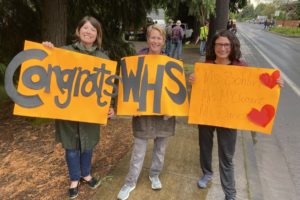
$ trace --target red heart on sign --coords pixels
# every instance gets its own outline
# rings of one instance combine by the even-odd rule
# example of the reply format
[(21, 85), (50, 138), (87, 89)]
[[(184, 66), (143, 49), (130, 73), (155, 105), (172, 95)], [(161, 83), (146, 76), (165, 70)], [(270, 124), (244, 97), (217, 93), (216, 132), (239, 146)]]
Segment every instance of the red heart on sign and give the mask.
[(258, 126), (266, 127), (266, 126), (273, 118), (275, 114), (275, 110), (273, 106), (267, 104), (262, 107), (261, 111), (256, 110), (258, 109), (252, 108), (252, 109), (248, 114), (247, 116), (249, 120), (255, 124), (260, 125)]
[(267, 73), (264, 73), (260, 75), (260, 80), (261, 80), (263, 84), (272, 89), (273, 88), (277, 85), (277, 80), (280, 76), (280, 72), (277, 70), (273, 72), (271, 76)]

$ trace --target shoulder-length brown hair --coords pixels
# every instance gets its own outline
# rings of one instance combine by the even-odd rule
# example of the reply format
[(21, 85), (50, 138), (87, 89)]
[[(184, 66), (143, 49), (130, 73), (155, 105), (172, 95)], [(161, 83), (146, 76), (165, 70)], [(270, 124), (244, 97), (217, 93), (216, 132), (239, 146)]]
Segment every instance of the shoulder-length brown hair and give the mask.
[(88, 21), (91, 23), (94, 28), (96, 28), (97, 32), (97, 36), (95, 41), (94, 44), (96, 46), (99, 48), (103, 47), (102, 46), (102, 34), (103, 36), (101, 24), (96, 18), (89, 16), (85, 16), (85, 17), (81, 19), (77, 26), (75, 34), (75, 38), (76, 37), (75, 41), (80, 41), (80, 37), (79, 32), (81, 27)]
[(220, 37), (226, 37), (230, 42), (231, 47), (231, 51), (229, 55), (229, 59), (230, 61), (239, 60), (241, 56), (240, 45), (240, 43), (237, 37), (231, 31), (227, 30), (221, 30), (214, 35), (211, 43), (207, 49), (206, 52), (206, 60), (216, 60), (215, 47), (215, 41)]

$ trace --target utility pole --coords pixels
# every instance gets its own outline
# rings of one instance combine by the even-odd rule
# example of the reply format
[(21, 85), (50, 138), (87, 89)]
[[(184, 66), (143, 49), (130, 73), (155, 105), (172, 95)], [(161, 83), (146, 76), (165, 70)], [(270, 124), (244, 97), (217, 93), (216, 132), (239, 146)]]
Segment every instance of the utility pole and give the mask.
[(215, 30), (217, 31), (222, 29), (226, 29), (226, 27), (229, 17), (229, 0), (216, 0), (216, 19)]
[(283, 26), (284, 28), (285, 24), (285, 20), (286, 22), (288, 9), (289, 0), (287, 0), (285, 12), (283, 23), (282, 27)]
[(229, 0), (216, 0), (216, 16), (210, 15), (209, 26), (209, 32), (207, 44), (208, 44), (209, 47), (211, 44), (213, 35), (218, 31), (226, 28), (228, 20), (229, 12)]

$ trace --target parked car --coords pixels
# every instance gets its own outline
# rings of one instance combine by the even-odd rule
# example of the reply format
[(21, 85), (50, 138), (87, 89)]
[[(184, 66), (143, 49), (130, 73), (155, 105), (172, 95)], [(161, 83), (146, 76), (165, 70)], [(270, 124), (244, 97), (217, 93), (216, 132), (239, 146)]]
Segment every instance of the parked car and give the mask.
[(164, 19), (156, 19), (155, 18), (154, 23), (157, 24), (164, 29), (166, 28), (166, 24)]
[[(184, 34), (183, 42), (184, 44), (187, 40), (191, 39), (192, 33), (193, 33), (193, 29), (189, 29), (188, 26), (188, 24), (186, 23), (181, 23), (181, 25), (179, 25), (183, 28)], [(174, 24), (173, 23), (172, 28), (176, 26), (176, 24)]]
[(149, 26), (154, 24), (155, 23), (153, 19), (151, 17), (147, 17), (143, 26), (135, 30), (133, 29), (135, 28), (129, 28), (129, 30), (126, 30), (124, 34), (125, 34), (125, 40), (146, 40), (147, 28)]
[(257, 16), (255, 23), (258, 24), (265, 24), (263, 23), (267, 20), (267, 16)]

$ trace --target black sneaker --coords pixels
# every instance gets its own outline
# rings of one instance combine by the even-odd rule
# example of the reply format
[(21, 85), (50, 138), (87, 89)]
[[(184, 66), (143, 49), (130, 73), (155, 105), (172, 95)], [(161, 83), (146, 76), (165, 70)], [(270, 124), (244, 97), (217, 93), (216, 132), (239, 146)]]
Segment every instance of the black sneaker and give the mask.
[(69, 198), (72, 199), (73, 199), (77, 197), (79, 193), (79, 188), (77, 184), (77, 187), (73, 188), (69, 188)]
[(87, 183), (88, 184), (90, 188), (95, 189), (101, 184), (101, 180), (95, 179), (97, 178), (92, 177), (92, 179), (88, 181), (87, 181), (83, 178), (81, 179), (83, 183)]

